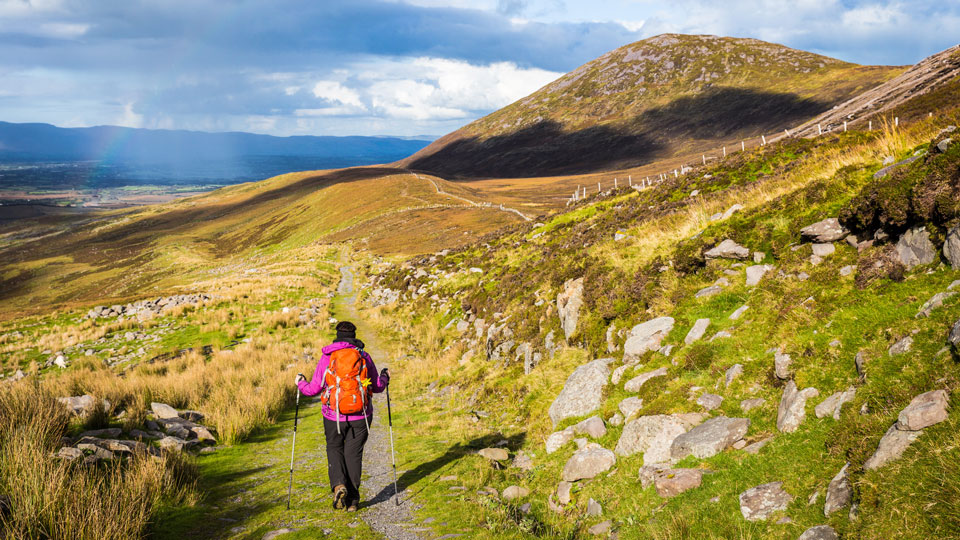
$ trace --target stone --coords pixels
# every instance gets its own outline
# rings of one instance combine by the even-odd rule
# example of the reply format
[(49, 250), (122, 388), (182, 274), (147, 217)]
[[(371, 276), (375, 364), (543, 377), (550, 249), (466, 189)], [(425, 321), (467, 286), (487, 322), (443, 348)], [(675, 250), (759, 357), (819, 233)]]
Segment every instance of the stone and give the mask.
[(671, 458), (679, 460), (691, 455), (701, 459), (712, 457), (730, 446), (746, 434), (750, 424), (750, 420), (746, 418), (730, 418), (719, 416), (709, 420), (674, 439), (671, 448)]
[(740, 508), (743, 517), (749, 521), (760, 521), (768, 519), (775, 512), (786, 510), (787, 506), (793, 501), (794, 497), (782, 489), (782, 482), (771, 482), (747, 490), (739, 495)]
[(494, 448), (485, 448), (478, 451), (478, 455), (492, 461), (498, 462), (505, 461), (509, 459), (509, 455), (506, 449), (502, 448)]
[(763, 252), (754, 252), (753, 255), (753, 261), (758, 264), (762, 262), (765, 258), (767, 253)]
[(750, 399), (742, 400), (740, 404), (741, 409), (745, 412), (761, 406), (767, 401), (763, 398), (754, 398)]
[(708, 418), (708, 414), (697, 412), (690, 412), (688, 413), (676, 413), (671, 416), (678, 420), (688, 430), (704, 422)]
[(599, 416), (593, 416), (576, 424), (572, 428), (575, 434), (586, 434), (593, 438), (599, 438), (605, 435), (607, 431), (603, 421)]
[(901, 339), (891, 346), (888, 350), (888, 355), (892, 357), (892, 356), (896, 356), (910, 351), (913, 343), (913, 339), (910, 335)]
[(813, 243), (812, 246), (812, 254), (822, 258), (834, 254), (836, 250), (834, 244), (830, 243)]
[(696, 321), (684, 339), (685, 344), (689, 345), (702, 338), (711, 322), (709, 318), (703, 318)]
[(937, 143), (936, 147), (938, 151), (942, 153), (946, 153), (952, 143), (952, 138), (945, 138)]
[(949, 400), (947, 391), (941, 389), (924, 393), (917, 396), (899, 413), (897, 426), (899, 430), (917, 431), (946, 420), (948, 415), (947, 410)]
[(778, 410), (777, 419), (777, 429), (783, 432), (794, 432), (804, 420), (806, 415), (805, 405), (808, 399), (818, 396), (819, 392), (815, 388), (809, 387), (799, 391), (796, 384), (793, 380), (789, 380), (785, 388)]
[(529, 489), (520, 486), (512, 485), (503, 490), (501, 495), (503, 499), (509, 501), (522, 498), (527, 497), (530, 493)]
[(214, 442), (217, 440), (210, 431), (205, 426), (196, 425), (188, 428), (199, 441), (207, 441)]
[(617, 412), (608, 420), (608, 424), (615, 426), (621, 426), (624, 422), (624, 417), (621, 413)]
[(602, 506), (596, 501), (592, 498), (589, 498), (587, 505), (587, 510), (586, 512), (588, 516), (595, 517), (602, 515)]
[(828, 218), (808, 226), (801, 229), (801, 236), (808, 240), (820, 243), (825, 243), (834, 242), (840, 240), (849, 234), (849, 231), (844, 228), (839, 222), (837, 218)]
[(72, 461), (79, 458), (83, 458), (84, 455), (82, 450), (78, 448), (68, 446), (60, 448), (56, 454), (56, 457), (67, 460)]
[(707, 410), (712, 410), (718, 408), (722, 403), (723, 399), (724, 398), (718, 395), (709, 393), (705, 393), (697, 399), (697, 404), (703, 407)]
[(575, 434), (572, 429), (568, 428), (563, 430), (552, 433), (546, 440), (546, 450), (547, 454), (551, 454), (572, 441), (575, 436)]
[(166, 404), (155, 402), (151, 402), (151, 409), (155, 416), (160, 419), (170, 419), (179, 418), (179, 414), (176, 409)]
[(563, 286), (563, 291), (558, 294), (557, 299), (557, 310), (566, 339), (569, 339), (576, 332), (579, 316), (580, 309), (583, 303), (584, 278), (580, 278), (566, 281)]
[(757, 441), (746, 446), (743, 450), (750, 454), (756, 454), (774, 438), (768, 436), (767, 438)]
[(599, 474), (607, 471), (615, 464), (616, 460), (615, 453), (596, 444), (590, 444), (583, 449), (577, 451), (573, 455), (565, 464), (562, 474), (562, 480), (569, 482), (573, 482), (579, 480), (592, 478)]
[(731, 217), (735, 213), (743, 209), (744, 207), (742, 204), (736, 203), (726, 210), (722, 215), (722, 219), (727, 219)]
[(625, 371), (631, 366), (626, 364), (615, 368), (611, 375), (611, 380), (610, 378), (611, 384), (615, 385), (619, 384)]
[(956, 295), (956, 292), (941, 292), (936, 294), (923, 304), (916, 316), (916, 318), (925, 318), (930, 316), (933, 311), (943, 306), (944, 301)]
[(655, 476), (654, 485), (659, 496), (664, 498), (668, 498), (676, 496), (686, 491), (699, 487), (702, 482), (703, 470), (699, 469), (685, 468), (679, 469), (668, 469), (661, 472)]
[(638, 357), (649, 351), (658, 350), (663, 340), (672, 329), (675, 323), (674, 319), (670, 317), (659, 317), (637, 325), (632, 328), (628, 337), (624, 345), (624, 352), (626, 357)]
[(847, 266), (843, 266), (839, 271), (840, 276), (847, 276), (851, 275), (855, 272), (856, 268), (856, 266), (852, 265), (845, 265)]
[(834, 419), (839, 420), (842, 406), (846, 403), (852, 401), (855, 396), (856, 390), (854, 387), (850, 387), (845, 391), (836, 393), (830, 396), (825, 399), (815, 407), (815, 414), (817, 418), (823, 418), (831, 415)]
[(791, 368), (792, 360), (790, 355), (778, 352), (775, 353), (775, 374), (778, 379), (785, 380), (792, 378), (792, 372)]
[(262, 538), (262, 540), (272, 540), (280, 536), (291, 533), (295, 532), (297, 530), (290, 528), (283, 528), (267, 532)]
[(855, 356), (855, 367), (859, 377), (864, 378), (866, 374), (865, 370), (866, 358), (863, 351), (859, 351)]
[(955, 289), (960, 289), (960, 280), (955, 280), (947, 287), (947, 291), (951, 291)]
[(166, 436), (158, 441), (158, 444), (162, 449), (170, 451), (182, 451), (191, 445), (184, 439), (173, 436)]
[(887, 431), (881, 439), (875, 452), (863, 465), (864, 470), (872, 470), (877, 469), (889, 462), (900, 458), (905, 450), (916, 440), (922, 432), (901, 430), (897, 428), (897, 423), (894, 423)]
[(737, 320), (749, 309), (749, 305), (743, 305), (732, 313), (729, 317), (730, 320)]
[(730, 280), (725, 277), (720, 277), (715, 281), (713, 285), (720, 287), (726, 287), (730, 286)]
[(750, 250), (738, 244), (734, 241), (730, 239), (726, 239), (713, 248), (705, 252), (704, 256), (709, 259), (721, 258), (730, 259), (746, 259), (750, 254)]
[(603, 390), (608, 382), (610, 375), (609, 364), (613, 359), (608, 358), (594, 360), (579, 367), (569, 376), (561, 392), (551, 405), (549, 409), (549, 414), (554, 426), (564, 419), (571, 417), (584, 416), (598, 409), (603, 403)]
[(960, 348), (960, 318), (952, 327), (948, 335), (948, 340), (955, 349)]
[(666, 376), (668, 372), (666, 367), (662, 367), (655, 370), (644, 373), (633, 378), (625, 383), (624, 388), (627, 392), (638, 392), (644, 384), (653, 378), (657, 377)]
[(122, 428), (107, 428), (103, 429), (86, 431), (80, 434), (80, 438), (87, 437), (92, 437), (104, 439), (114, 439), (120, 436), (122, 432)]
[(853, 493), (853, 489), (848, 471), (850, 464), (846, 463), (829, 484), (825, 500), (824, 510), (824, 514), (827, 518), (833, 513), (849, 505), (852, 499)]
[(717, 285), (713, 285), (704, 288), (700, 290), (695, 294), (695, 298), (705, 298), (714, 296), (719, 294), (722, 292), (722, 288)]
[(733, 365), (725, 371), (725, 386), (729, 387), (731, 383), (743, 374), (743, 365), (738, 363)]
[(825, 525), (818, 526), (812, 527), (803, 532), (797, 540), (839, 540), (839, 537), (832, 527)]
[(746, 268), (746, 285), (751, 287), (757, 285), (767, 273), (773, 269), (773, 265), (753, 265)]
[(623, 399), (618, 405), (618, 408), (625, 420), (629, 420), (634, 416), (642, 409), (643, 403), (643, 399), (633, 396)]
[(570, 482), (564, 481), (560, 481), (557, 487), (556, 493), (558, 502), (562, 505), (568, 505), (571, 501), (571, 491), (573, 484)]
[(799, 272), (801, 273), (797, 274), (797, 279), (800, 281), (805, 281), (809, 279), (811, 277), (805, 272)]
[(530, 471), (534, 469), (534, 463), (531, 457), (521, 450), (516, 455), (513, 460), (513, 466), (524, 471)]
[(953, 227), (948, 233), (943, 248), (944, 257), (946, 258), (954, 270), (960, 270), (960, 225)]
[(814, 254), (810, 256), (809, 261), (811, 265), (816, 266), (822, 263), (823, 261), (822, 257)]
[(903, 234), (896, 245), (895, 253), (899, 261), (909, 270), (919, 265), (930, 264), (936, 259), (936, 251), (929, 238), (929, 232), (923, 227), (910, 230)]
[(94, 397), (90, 395), (81, 395), (83, 396), (65, 397), (61, 397), (57, 398), (57, 401), (62, 404), (73, 414), (79, 416), (85, 416), (91, 413), (95, 409), (96, 401)]
[(61, 355), (57, 355), (57, 356), (54, 361), (54, 365), (62, 369), (63, 369), (67, 368), (68, 364), (67, 364), (65, 356)]
[(644, 464), (649, 465), (669, 462), (672, 456), (671, 451), (675, 439), (683, 434), (688, 430), (679, 419), (669, 415), (650, 415), (640, 417), (627, 423), (616, 446), (615, 451), (619, 456), (629, 456), (639, 453), (643, 454)]
[(589, 533), (596, 536), (608, 534), (612, 529), (612, 520), (607, 520), (590, 527), (588, 530)]

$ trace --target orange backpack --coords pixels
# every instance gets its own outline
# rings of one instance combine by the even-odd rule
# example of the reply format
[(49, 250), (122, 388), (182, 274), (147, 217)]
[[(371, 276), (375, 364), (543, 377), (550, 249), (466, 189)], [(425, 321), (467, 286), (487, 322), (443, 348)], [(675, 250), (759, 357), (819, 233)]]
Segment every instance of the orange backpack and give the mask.
[(366, 405), (370, 402), (371, 396), (370, 380), (367, 371), (367, 364), (358, 349), (350, 347), (337, 350), (331, 353), (329, 366), (324, 373), (325, 390), (321, 398), (322, 403), (336, 412), (338, 424), (340, 414), (349, 415), (364, 414)]

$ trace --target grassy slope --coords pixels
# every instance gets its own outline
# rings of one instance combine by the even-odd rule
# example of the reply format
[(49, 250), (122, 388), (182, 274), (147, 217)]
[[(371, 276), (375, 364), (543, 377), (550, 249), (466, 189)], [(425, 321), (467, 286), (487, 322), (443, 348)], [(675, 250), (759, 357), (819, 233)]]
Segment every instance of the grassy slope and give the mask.
[[(504, 528), (517, 537), (574, 534), (598, 520), (612, 518), (622, 538), (795, 538), (807, 527), (828, 522), (846, 536), (862, 538), (952, 537), (960, 533), (957, 481), (941, 471), (957, 458), (956, 415), (927, 431), (900, 461), (874, 472), (853, 474), (861, 518), (848, 522), (845, 510), (827, 519), (822, 516), (823, 494), (831, 478), (848, 460), (855, 471), (872, 454), (881, 435), (914, 395), (936, 388), (956, 389), (959, 374), (954, 357), (943, 349), (950, 326), (960, 315), (960, 303), (954, 297), (928, 319), (914, 319), (920, 305), (960, 276), (948, 267), (934, 265), (913, 270), (902, 283), (881, 277), (863, 287), (852, 277), (838, 277), (840, 267), (859, 264), (862, 273), (879, 247), (860, 255), (844, 243), (819, 266), (809, 265), (809, 245), (795, 250), (801, 227), (839, 212), (868, 183), (884, 156), (905, 157), (922, 148), (941, 123), (956, 123), (956, 102), (950, 92), (939, 105), (950, 120), (918, 124), (904, 132), (843, 135), (786, 143), (738, 157), (656, 190), (591, 200), (573, 211), (551, 217), (541, 227), (525, 226), (432, 262), (422, 257), (406, 268), (371, 265), (371, 275), (394, 289), (427, 284), (430, 292), (399, 307), (374, 309), (371, 315), (432, 365), (406, 364), (405, 406), (416, 410), (408, 449), (422, 462), (437, 464), (429, 478), (455, 473), (469, 491), (454, 504), (448, 504), (442, 483), (417, 482), (431, 512), (450, 512), (482, 528), (477, 537), (496, 537)], [(641, 390), (645, 414), (699, 411), (693, 400), (706, 390), (725, 396), (718, 414), (752, 418), (748, 441), (777, 436), (757, 457), (733, 450), (707, 460), (686, 459), (682, 464), (711, 470), (702, 487), (665, 502), (635, 478), (642, 457), (619, 458), (615, 470), (602, 479), (579, 483), (574, 505), (564, 516), (552, 513), (545, 504), (574, 445), (546, 457), (542, 441), (553, 429), (545, 412), (573, 367), (591, 357), (608, 356), (604, 333), (611, 322), (621, 329), (666, 313), (678, 320), (666, 343), (678, 344), (669, 358), (649, 353), (636, 372), (667, 366), (670, 376)], [(489, 321), (497, 311), (507, 316), (517, 342), (527, 341), (541, 351), (545, 334), (560, 327), (550, 306), (562, 281), (587, 274), (586, 301), (572, 348), (525, 374), (517, 361), (488, 362), (477, 350), (463, 357), (466, 341), (444, 327), (468, 306)], [(797, 385), (818, 387), (821, 396), (809, 401), (807, 419), (795, 434), (778, 434), (774, 421), (783, 386), (772, 376), (772, 346), (793, 354)], [(758, 287), (746, 288), (742, 272), (727, 261), (704, 263), (697, 254), (727, 236), (766, 254), (765, 261), (786, 274), (810, 273), (807, 281), (768, 275)], [(737, 497), (745, 488), (780, 479), (796, 498), (785, 513), (793, 523), (747, 522), (740, 517)], [(536, 457), (533, 472), (497, 471), (470, 452), (501, 440)], [(471, 492), (486, 485), (502, 489), (513, 483), (531, 488), (532, 514), (526, 516)], [(852, 384), (858, 388), (855, 401), (845, 407), (840, 420), (814, 418), (812, 405)], [(683, 338), (696, 318), (712, 319), (707, 337), (726, 329), (734, 337), (684, 346)], [(721, 294), (702, 301), (692, 295), (723, 275), (732, 282)], [(608, 387), (601, 417), (609, 418), (626, 394), (621, 387)], [(915, 338), (914, 348), (905, 356), (889, 357), (887, 347), (908, 334)], [(709, 223), (708, 216), (738, 201), (748, 207), (727, 221)], [(727, 389), (722, 382), (724, 371), (736, 362), (744, 365), (744, 374)], [(582, 518), (588, 497), (603, 503), (604, 518)], [(867, 379), (859, 383), (852, 358), (861, 350), (867, 358)], [(746, 414), (739, 409), (740, 399), (764, 397), (767, 404)], [(613, 448), (621, 430), (608, 425), (609, 433), (598, 442)], [(730, 321), (727, 316), (744, 303), (751, 307), (740, 321)], [(411, 279), (418, 266), (438, 277)], [(633, 237), (616, 243), (611, 237), (620, 228)], [(463, 272), (472, 265), (484, 268), (483, 278)], [(911, 177), (924, 176), (924, 159)], [(817, 504), (806, 504), (814, 492), (821, 494)], [(707, 194), (701, 198), (688, 196), (693, 188)], [(426, 299), (435, 291), (443, 298), (438, 302)], [(475, 409), (490, 412), (476, 421)]]

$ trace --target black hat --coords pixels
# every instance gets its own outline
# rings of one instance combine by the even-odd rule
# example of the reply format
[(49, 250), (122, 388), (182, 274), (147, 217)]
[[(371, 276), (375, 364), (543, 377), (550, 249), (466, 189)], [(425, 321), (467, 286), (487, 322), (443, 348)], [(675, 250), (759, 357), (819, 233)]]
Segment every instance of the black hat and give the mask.
[(356, 326), (352, 323), (348, 321), (341, 321), (335, 326), (337, 340), (339, 341), (347, 339), (356, 339)]

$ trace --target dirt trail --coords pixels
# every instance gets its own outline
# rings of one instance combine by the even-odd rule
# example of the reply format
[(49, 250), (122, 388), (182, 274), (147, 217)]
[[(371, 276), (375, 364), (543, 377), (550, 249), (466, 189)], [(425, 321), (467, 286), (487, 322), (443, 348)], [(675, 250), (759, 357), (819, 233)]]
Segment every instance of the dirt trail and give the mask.
[[(361, 504), (360, 517), (374, 530), (393, 540), (417, 540), (422, 538), (409, 528), (414, 525), (412, 511), (415, 507), (413, 501), (405, 500), (402, 485), (399, 506), (395, 502), (389, 428), (387, 420), (386, 394), (374, 394), (375, 417), (365, 449), (363, 462), (364, 478), (361, 487)], [(363, 340), (379, 370), (389, 366), (389, 361), (374, 331), (359, 317), (355, 306), (356, 294), (352, 267), (340, 266), (341, 278), (335, 302), (335, 312), (339, 319), (356, 323), (358, 337)]]
[(420, 175), (411, 171), (406, 171), (410, 174), (412, 174), (417, 178), (427, 180), (433, 185), (436, 190), (437, 194), (443, 195), (463, 201), (475, 207), (497, 209), (501, 211), (513, 213), (517, 215), (526, 221), (531, 221), (532, 219), (516, 209), (504, 206), (503, 204), (495, 205), (491, 203), (478, 203), (467, 198), (452, 194), (443, 190), (434, 180), (428, 177)]

